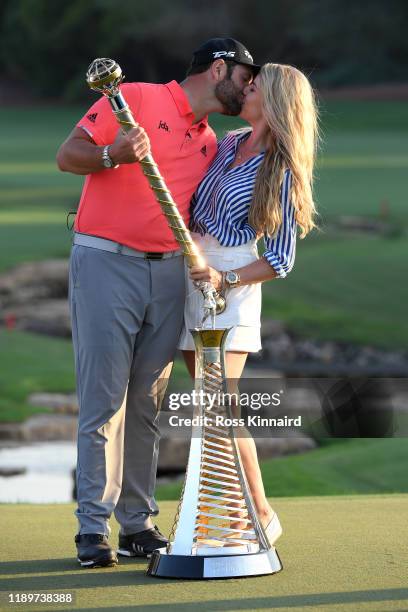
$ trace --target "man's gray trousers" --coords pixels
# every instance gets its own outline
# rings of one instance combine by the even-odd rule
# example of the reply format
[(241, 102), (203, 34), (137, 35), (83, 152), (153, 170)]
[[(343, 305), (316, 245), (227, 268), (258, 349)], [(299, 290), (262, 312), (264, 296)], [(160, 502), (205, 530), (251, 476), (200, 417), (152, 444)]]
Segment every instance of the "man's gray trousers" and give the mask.
[(185, 295), (184, 264), (182, 255), (160, 260), (144, 259), (73, 244), (70, 265), (70, 303), (79, 407), (77, 480), (79, 533), (94, 533), (109, 534), (108, 519), (113, 511), (124, 534), (136, 533), (152, 526), (151, 516), (159, 513), (154, 497), (159, 440), (158, 413), (169, 375), (182, 324)]

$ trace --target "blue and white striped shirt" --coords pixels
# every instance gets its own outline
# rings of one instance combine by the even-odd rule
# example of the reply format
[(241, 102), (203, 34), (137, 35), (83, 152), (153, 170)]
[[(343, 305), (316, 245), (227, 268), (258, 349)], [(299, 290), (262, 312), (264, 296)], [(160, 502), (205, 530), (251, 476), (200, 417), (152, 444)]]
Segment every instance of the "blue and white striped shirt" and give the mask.
[[(240, 141), (248, 137), (248, 132), (228, 134), (220, 143), (217, 154), (205, 177), (197, 189), (192, 201), (192, 214), (190, 229), (203, 235), (207, 233), (214, 237), (224, 246), (237, 246), (242, 245), (258, 236), (255, 230), (248, 222), (249, 209), (252, 200), (258, 167), (262, 161), (264, 152), (233, 168), (229, 168), (235, 157), (237, 147)], [(282, 224), (274, 239), (264, 234), (265, 250), (263, 255), (279, 277), (284, 278), (291, 270), (294, 263), (296, 247), (296, 228), (295, 211), (290, 199), (291, 173), (287, 169), (281, 188)]]

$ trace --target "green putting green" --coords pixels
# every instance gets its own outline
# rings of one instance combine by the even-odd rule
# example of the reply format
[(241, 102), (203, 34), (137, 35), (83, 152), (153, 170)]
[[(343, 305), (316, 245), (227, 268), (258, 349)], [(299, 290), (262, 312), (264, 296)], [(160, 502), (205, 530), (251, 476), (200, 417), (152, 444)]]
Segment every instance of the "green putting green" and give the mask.
[[(124, 559), (117, 568), (86, 570), (80, 569), (74, 558), (73, 535), (76, 527), (72, 505), (4, 505), (0, 507), (3, 528), (0, 558), (0, 610), (24, 609), (43, 610), (53, 609), (118, 611), (136, 609), (153, 612), (161, 610), (182, 612), (195, 611), (273, 610), (277, 612), (293, 608), (300, 611), (332, 611), (353, 612), (362, 610), (373, 611), (408, 610), (407, 559), (408, 525), (408, 495), (392, 495), (293, 498), (278, 498), (273, 501), (285, 531), (277, 546), (284, 566), (283, 572), (273, 576), (254, 578), (211, 581), (192, 581), (159, 579), (145, 576), (146, 560)], [(35, 592), (44, 591), (70, 591), (77, 597), (74, 605), (59, 606), (55, 604), (29, 605), (8, 605), (7, 593), (11, 591)], [(162, 502), (158, 523), (164, 532), (169, 532), (176, 508), (176, 502)], [(117, 530), (115, 525), (111, 541), (116, 542)]]

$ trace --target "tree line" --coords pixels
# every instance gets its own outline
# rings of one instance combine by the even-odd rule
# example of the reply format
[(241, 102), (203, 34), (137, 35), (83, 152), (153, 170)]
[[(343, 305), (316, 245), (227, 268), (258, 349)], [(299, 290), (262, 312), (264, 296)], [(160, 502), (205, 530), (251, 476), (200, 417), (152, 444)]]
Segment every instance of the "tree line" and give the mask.
[(293, 64), (305, 71), (316, 86), (323, 87), (405, 81), (408, 52), (408, 41), (403, 24), (408, 22), (408, 2), (404, 0), (247, 0), (206, 0), (205, 4), (196, 0), (32, 0), (2, 0), (0, 7), (0, 55), (4, 77), (23, 84), (32, 92), (44, 97), (60, 97), (70, 102), (84, 97), (84, 74), (89, 63), (96, 57), (113, 57), (120, 62), (129, 80), (164, 82), (173, 78), (182, 79), (190, 60), (192, 51), (208, 38), (216, 36), (231, 36), (243, 41), (253, 54), (256, 62), (274, 61)]

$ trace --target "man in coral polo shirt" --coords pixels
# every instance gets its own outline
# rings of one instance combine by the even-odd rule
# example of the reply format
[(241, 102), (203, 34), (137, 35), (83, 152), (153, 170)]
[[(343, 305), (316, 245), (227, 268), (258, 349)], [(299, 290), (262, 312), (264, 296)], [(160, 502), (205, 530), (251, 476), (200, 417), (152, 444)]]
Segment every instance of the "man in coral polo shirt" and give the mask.
[(187, 225), (189, 220), (190, 199), (216, 154), (216, 138), (206, 119), (209, 112), (238, 115), (243, 101), (243, 90), (258, 70), (245, 46), (232, 39), (210, 39), (196, 51), (186, 78), (180, 85), (175, 80), (165, 85), (141, 83), (123, 84), (122, 92), (140, 126), (125, 135), (120, 130), (106, 97), (99, 99), (86, 113), (60, 148), (56, 159), (61, 170), (86, 176), (77, 216), (70, 265), (70, 301), (79, 405), (77, 485), (79, 531), (75, 539), (80, 565), (87, 567), (115, 565), (117, 558), (108, 541), (110, 516), (113, 511), (121, 527), (118, 553), (127, 556), (145, 556), (168, 543), (150, 519), (159, 512), (154, 497), (159, 435), (157, 419), (182, 324), (185, 293), (183, 260), (177, 243), (138, 163), (150, 149)]

